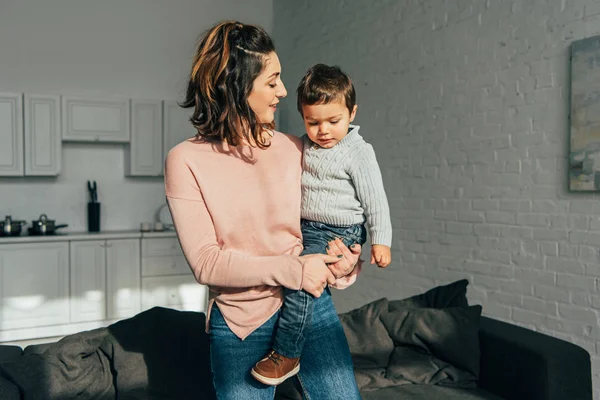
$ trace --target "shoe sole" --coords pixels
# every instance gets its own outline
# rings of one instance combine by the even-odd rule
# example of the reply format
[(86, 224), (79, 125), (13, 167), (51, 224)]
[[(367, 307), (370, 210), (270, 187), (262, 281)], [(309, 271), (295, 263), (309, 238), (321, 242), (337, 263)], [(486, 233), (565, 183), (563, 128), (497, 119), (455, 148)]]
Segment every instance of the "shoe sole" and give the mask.
[(295, 368), (285, 375), (279, 378), (271, 378), (265, 377), (256, 372), (253, 367), (251, 371), (251, 375), (257, 380), (262, 383), (266, 385), (275, 386), (279, 385), (287, 379), (299, 373), (300, 367), (299, 363)]

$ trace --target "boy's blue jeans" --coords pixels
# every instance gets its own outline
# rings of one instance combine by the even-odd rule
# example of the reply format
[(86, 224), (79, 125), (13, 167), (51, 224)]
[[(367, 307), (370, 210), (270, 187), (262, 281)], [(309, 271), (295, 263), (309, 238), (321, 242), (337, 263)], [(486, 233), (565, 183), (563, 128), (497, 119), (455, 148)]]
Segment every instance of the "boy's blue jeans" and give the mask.
[[(284, 288), (284, 301), (277, 324), (273, 349), (278, 353), (289, 358), (297, 358), (301, 356), (306, 339), (306, 327), (311, 325), (312, 318), (314, 297), (303, 290), (293, 290)], [(338, 227), (314, 221), (302, 220), (301, 224), (304, 248), (302, 255), (311, 254), (326, 254), (328, 243), (336, 238), (340, 238), (348, 247), (355, 243), (362, 245), (366, 242), (366, 230), (363, 224), (359, 224), (346, 227)]]

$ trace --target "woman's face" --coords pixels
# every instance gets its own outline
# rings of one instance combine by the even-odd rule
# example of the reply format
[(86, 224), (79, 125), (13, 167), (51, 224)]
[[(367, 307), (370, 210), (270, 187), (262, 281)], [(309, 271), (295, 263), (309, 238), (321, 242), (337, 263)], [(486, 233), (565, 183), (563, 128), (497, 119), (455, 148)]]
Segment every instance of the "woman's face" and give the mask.
[(287, 92), (281, 78), (281, 66), (277, 55), (274, 51), (265, 56), (264, 61), (265, 66), (263, 70), (253, 83), (253, 87), (248, 97), (248, 103), (250, 107), (254, 112), (260, 123), (266, 124), (274, 121), (274, 114), (276, 110), (276, 106), (280, 99), (286, 96)]

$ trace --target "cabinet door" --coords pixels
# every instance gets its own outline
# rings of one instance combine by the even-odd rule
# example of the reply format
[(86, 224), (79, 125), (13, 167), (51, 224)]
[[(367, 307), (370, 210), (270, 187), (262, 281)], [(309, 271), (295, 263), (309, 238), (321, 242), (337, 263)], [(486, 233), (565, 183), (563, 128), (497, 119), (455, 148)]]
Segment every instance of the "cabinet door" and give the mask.
[(207, 287), (199, 284), (191, 273), (185, 275), (142, 278), (142, 309), (146, 310), (156, 306), (181, 310), (205, 312), (207, 305)]
[(22, 95), (14, 93), (0, 93), (0, 176), (20, 176), (24, 175), (23, 149), (23, 130), (22, 123), (23, 119), (22, 104)]
[(74, 241), (70, 242), (70, 277), (71, 299), (70, 303), (71, 315), (71, 322), (79, 322), (103, 320), (106, 318), (106, 265), (105, 244), (105, 240), (97, 240), (93, 241)]
[(69, 301), (68, 242), (53, 242), (48, 243), (4, 244), (0, 247), (0, 330), (4, 330), (61, 324), (69, 323)]
[(71, 96), (62, 96), (62, 141), (69, 141), (92, 142), (129, 142), (130, 138), (130, 124), (129, 101), (126, 99), (95, 99)]
[(160, 101), (146, 100), (131, 100), (131, 141), (125, 151), (125, 167), (127, 176), (159, 176), (163, 174), (162, 141), (162, 110)]
[(32, 176), (55, 176), (59, 174), (61, 166), (61, 148), (60, 113), (60, 96), (35, 95), (25, 94), (24, 99), (24, 117), (25, 175)]
[(140, 239), (122, 239), (120, 240), (108, 240), (106, 245), (107, 255), (107, 318), (112, 319), (131, 317), (139, 312), (141, 300), (140, 295)]
[(163, 159), (166, 157), (170, 149), (181, 142), (194, 136), (197, 133), (189, 120), (189, 118), (193, 112), (192, 109), (184, 109), (179, 106), (176, 101), (164, 101), (163, 104), (164, 125), (163, 134), (163, 151), (164, 149)]

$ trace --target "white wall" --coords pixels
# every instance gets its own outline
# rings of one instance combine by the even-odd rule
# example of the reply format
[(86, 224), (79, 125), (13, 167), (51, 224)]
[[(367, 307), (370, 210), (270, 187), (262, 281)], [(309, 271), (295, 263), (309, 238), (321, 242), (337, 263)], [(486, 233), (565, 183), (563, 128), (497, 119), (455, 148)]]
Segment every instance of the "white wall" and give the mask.
[[(238, 19), (244, 22), (259, 24), (272, 31), (273, 0), (256, 0), (249, 2), (242, 0), (114, 0), (91, 1), (71, 0), (1, 0), (0, 5), (0, 92), (19, 92), (80, 95), (96, 97), (109, 96), (181, 100), (196, 41), (199, 35), (215, 22), (225, 19)], [(163, 178), (124, 178), (123, 145), (64, 144), (62, 172), (58, 178), (0, 178), (0, 218), (8, 214), (19, 219), (34, 220), (43, 212), (59, 223), (68, 223), (72, 231), (86, 230), (86, 179), (96, 179), (99, 187), (99, 199), (102, 203), (102, 230), (138, 228), (141, 221), (152, 220), (154, 213), (164, 202)]]
[(366, 140), (374, 144), (384, 175), (394, 223), (393, 264), (385, 271), (369, 265), (355, 286), (335, 296), (340, 312), (380, 297), (400, 298), (422, 291), (437, 284), (468, 277), (470, 302), (483, 304), (484, 314), (513, 322), (575, 342), (592, 354), (597, 399), (600, 386), (600, 324), (597, 316), (600, 306), (600, 195), (567, 192), (567, 164), (569, 129), (569, 46), (573, 40), (600, 34), (600, 3), (595, 0), (520, 0), (383, 1), (369, 2), (349, 0), (274, 2), (275, 37), (290, 97), (281, 110), (282, 129), (301, 133), (302, 127), (295, 108), (294, 89), (305, 70), (316, 61), (340, 65), (353, 77), (359, 101), (357, 121)]

